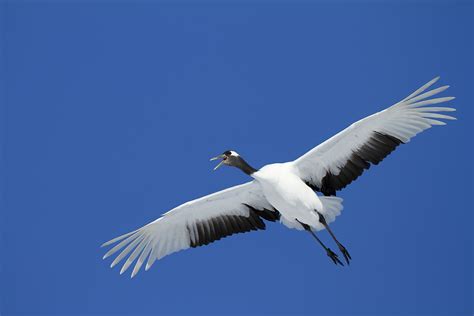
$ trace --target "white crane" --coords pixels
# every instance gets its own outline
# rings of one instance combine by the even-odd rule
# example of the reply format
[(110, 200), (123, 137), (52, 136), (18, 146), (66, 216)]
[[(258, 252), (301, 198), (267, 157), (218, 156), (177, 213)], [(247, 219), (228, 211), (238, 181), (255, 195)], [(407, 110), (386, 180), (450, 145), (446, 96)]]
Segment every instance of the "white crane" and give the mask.
[[(424, 85), (401, 101), (382, 111), (358, 121), (308, 152), (294, 161), (267, 165), (258, 170), (253, 168), (235, 151), (227, 151), (211, 160), (222, 159), (214, 170), (223, 165), (236, 166), (255, 180), (229, 188), (183, 204), (167, 212), (156, 220), (136, 230), (106, 242), (102, 246), (118, 243), (104, 255), (104, 259), (122, 250), (111, 264), (111, 268), (128, 256), (119, 274), (126, 271), (132, 263), (136, 261), (131, 277), (135, 276), (146, 260), (145, 270), (149, 269), (157, 259), (181, 250), (206, 245), (214, 241), (233, 234), (265, 229), (264, 220), (273, 222), (277, 220), (289, 228), (308, 231), (325, 250), (327, 254), (335, 264), (342, 264), (337, 255), (322, 243), (314, 232), (327, 228), (348, 265), (351, 258), (347, 250), (337, 239), (328, 225), (340, 214), (343, 207), (341, 198), (335, 196), (337, 191), (342, 189), (356, 179), (372, 164), (378, 164), (399, 145), (406, 143), (417, 134), (435, 125), (446, 125), (441, 119), (452, 120), (456, 118), (440, 113), (455, 111), (452, 107), (438, 107), (433, 105), (450, 101), (455, 97), (429, 98), (445, 90), (450, 86), (443, 86), (426, 92), (439, 78), (439, 76)], [(314, 191), (322, 192), (323, 196), (318, 196)]]

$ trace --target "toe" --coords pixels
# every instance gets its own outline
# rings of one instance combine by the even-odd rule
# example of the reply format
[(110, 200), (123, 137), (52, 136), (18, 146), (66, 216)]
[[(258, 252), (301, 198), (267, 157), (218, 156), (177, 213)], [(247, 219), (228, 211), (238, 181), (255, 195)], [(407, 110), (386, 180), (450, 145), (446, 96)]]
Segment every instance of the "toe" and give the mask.
[(342, 266), (344, 266), (344, 265), (340, 260), (338, 257), (338, 255), (331, 250), (329, 249), (327, 249), (327, 254), (330, 258), (336, 265), (339, 264)]
[(339, 249), (344, 256), (345, 260), (349, 266), (350, 262), (348, 262), (352, 259), (349, 253), (345, 247), (343, 245), (339, 244)]

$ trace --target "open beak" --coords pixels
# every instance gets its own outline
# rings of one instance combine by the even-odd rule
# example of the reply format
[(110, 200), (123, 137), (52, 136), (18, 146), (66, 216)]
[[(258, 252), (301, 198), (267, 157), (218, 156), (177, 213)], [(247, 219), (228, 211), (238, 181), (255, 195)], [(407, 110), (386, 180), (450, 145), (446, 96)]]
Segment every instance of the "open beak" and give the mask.
[[(209, 160), (212, 161), (220, 159), (224, 159), (225, 157), (224, 155), (221, 155), (214, 157)], [(221, 160), (217, 166), (213, 169), (214, 171), (218, 169), (218, 168), (224, 164), (224, 160)]]

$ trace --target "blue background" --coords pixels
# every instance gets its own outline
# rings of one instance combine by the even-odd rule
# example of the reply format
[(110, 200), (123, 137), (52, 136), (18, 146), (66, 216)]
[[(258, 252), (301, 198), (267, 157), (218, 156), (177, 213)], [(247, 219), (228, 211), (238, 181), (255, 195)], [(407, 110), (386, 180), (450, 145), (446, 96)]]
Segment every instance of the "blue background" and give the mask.
[[(43, 2), (3, 2), (1, 6), (1, 85), (2, 174), (0, 309), (3, 314), (189, 314), (437, 314), (441, 315), (472, 314), (473, 108), (473, 1), (447, 1), (437, 2), (279, 2), (133, 3), (100, 1), (79, 3)], [(440, 83), (452, 85), (445, 95), (456, 95), (457, 121), (421, 134), (339, 194), (345, 199), (345, 210), (332, 227), (354, 258), (350, 267), (335, 267), (309, 235), (269, 223), (267, 231), (234, 236), (200, 249), (181, 252), (157, 262), (151, 270), (132, 279), (109, 268), (110, 260), (103, 261), (100, 243), (145, 224), (180, 203), (248, 180), (244, 174), (228, 167), (213, 173), (208, 158), (227, 149), (237, 149), (254, 167), (295, 158), (358, 119), (389, 106), (437, 75), (442, 75)], [(331, 242), (324, 231), (323, 240)]]

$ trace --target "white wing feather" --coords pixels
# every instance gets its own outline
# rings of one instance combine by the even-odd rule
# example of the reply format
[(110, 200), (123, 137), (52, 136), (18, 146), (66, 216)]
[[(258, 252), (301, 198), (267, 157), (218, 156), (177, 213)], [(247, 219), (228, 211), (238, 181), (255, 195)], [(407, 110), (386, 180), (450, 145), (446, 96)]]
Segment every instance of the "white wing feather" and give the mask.
[(301, 178), (317, 187), (321, 186), (322, 179), (329, 172), (334, 175), (338, 175), (341, 169), (348, 160), (351, 154), (355, 152), (367, 143), (373, 133), (376, 132), (392, 136), (405, 143), (409, 142), (412, 137), (434, 125), (446, 125), (441, 119), (454, 121), (455, 117), (438, 113), (456, 111), (450, 107), (434, 107), (430, 105), (451, 101), (455, 97), (429, 98), (446, 90), (450, 86), (444, 86), (425, 92), (431, 86), (438, 81), (439, 76), (421, 87), (401, 101), (382, 111), (358, 121), (308, 152), (293, 162), (295, 169)]
[(173, 253), (191, 247), (191, 240), (196, 241), (197, 232), (193, 231), (194, 223), (225, 215), (249, 216), (249, 208), (243, 204), (249, 205), (258, 210), (274, 210), (264, 197), (258, 184), (253, 181), (241, 185), (235, 186), (183, 204), (166, 213), (161, 217), (139, 229), (113, 239), (103, 244), (102, 247), (118, 243), (104, 255), (104, 259), (122, 250), (112, 263), (112, 268), (129, 255), (121, 269), (120, 274), (124, 273), (132, 264), (137, 259), (131, 277), (136, 275), (146, 260), (145, 270), (149, 269), (156, 260)]

